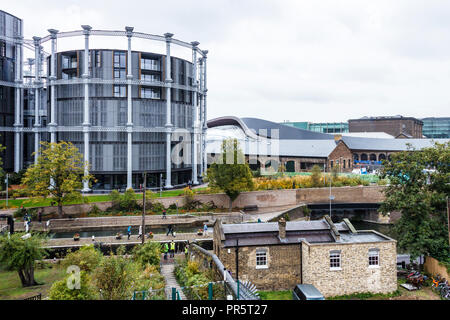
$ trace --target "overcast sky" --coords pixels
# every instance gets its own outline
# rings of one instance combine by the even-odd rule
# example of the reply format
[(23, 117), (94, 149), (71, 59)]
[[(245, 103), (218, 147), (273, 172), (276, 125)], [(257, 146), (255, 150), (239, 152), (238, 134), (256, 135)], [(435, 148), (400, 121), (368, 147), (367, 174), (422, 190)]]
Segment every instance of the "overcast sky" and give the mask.
[[(438, 116), (450, 116), (450, 1), (426, 0), (380, 0), (374, 1), (352, 0), (275, 0), (172, 0), (158, 1), (112, 0), (104, 1), (38, 0), (3, 0), (0, 8), (24, 20), (24, 37), (48, 35), (47, 29), (52, 28), (62, 31), (79, 30), (81, 24), (89, 24), (95, 29), (123, 30), (125, 26), (133, 26), (137, 31), (155, 34), (174, 33), (174, 38), (185, 41), (199, 41), (201, 49), (208, 50), (208, 119), (221, 116), (256, 117), (273, 121), (343, 121), (364, 116), (400, 115), (417, 117)], [(117, 44), (109, 38), (112, 48)]]

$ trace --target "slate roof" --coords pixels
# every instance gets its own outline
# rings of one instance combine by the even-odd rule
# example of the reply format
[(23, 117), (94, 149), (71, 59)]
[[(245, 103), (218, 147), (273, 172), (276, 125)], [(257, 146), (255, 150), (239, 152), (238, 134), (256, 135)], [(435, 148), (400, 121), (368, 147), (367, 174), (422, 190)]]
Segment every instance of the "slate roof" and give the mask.
[(392, 151), (403, 151), (407, 150), (407, 144), (411, 144), (415, 149), (420, 149), (433, 146), (435, 142), (443, 143), (450, 141), (450, 139), (388, 139), (370, 138), (366, 138), (343, 136), (342, 141), (352, 150), (369, 150)]
[[(266, 223), (221, 224), (224, 237), (223, 247), (248, 246), (268, 245), (291, 244), (298, 244), (303, 239), (310, 243), (331, 243), (336, 242), (332, 234), (330, 226), (325, 219), (320, 220), (304, 221), (290, 221), (286, 222), (286, 239), (279, 239), (278, 222)], [(345, 222), (333, 223), (340, 234), (340, 239), (337, 243), (354, 243), (371, 242), (388, 241), (392, 239), (371, 231), (364, 231), (352, 233)]]

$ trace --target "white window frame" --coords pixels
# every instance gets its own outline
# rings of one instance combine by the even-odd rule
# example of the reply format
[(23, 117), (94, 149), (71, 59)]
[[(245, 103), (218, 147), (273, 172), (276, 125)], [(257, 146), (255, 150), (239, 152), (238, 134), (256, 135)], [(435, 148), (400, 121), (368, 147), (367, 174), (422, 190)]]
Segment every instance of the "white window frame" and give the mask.
[[(256, 252), (256, 269), (268, 269), (268, 257), (267, 250), (265, 249), (257, 249)], [(265, 264), (258, 264), (259, 260), (258, 258), (262, 258), (265, 260)]]
[[(330, 269), (331, 271), (335, 271), (342, 270), (342, 260), (341, 251), (339, 250), (331, 250), (329, 254), (329, 263)], [(337, 264), (339, 265), (334, 265)]]
[[(379, 249), (373, 248), (374, 249), (369, 249), (368, 254), (368, 267), (371, 268), (379, 268), (380, 266), (380, 260)], [(375, 258), (376, 256), (376, 264), (371, 264), (371, 258)]]

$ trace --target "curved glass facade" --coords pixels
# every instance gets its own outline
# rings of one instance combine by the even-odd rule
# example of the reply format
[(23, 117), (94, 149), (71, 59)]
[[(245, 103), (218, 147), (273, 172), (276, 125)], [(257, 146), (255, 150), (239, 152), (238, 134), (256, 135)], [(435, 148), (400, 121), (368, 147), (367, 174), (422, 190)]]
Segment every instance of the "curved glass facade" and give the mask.
[[(90, 171), (101, 181), (97, 188), (115, 188), (125, 184), (127, 165), (127, 133), (122, 130), (127, 124), (128, 87), (126, 83), (128, 71), (127, 50), (89, 50), (89, 73), (92, 79), (110, 80), (115, 83), (89, 84), (89, 116), (91, 128), (89, 135), (89, 155)], [(142, 85), (131, 86), (132, 111), (133, 128), (151, 128), (156, 132), (132, 132), (132, 154), (133, 185), (136, 189), (141, 182), (141, 172), (162, 173), (166, 168), (166, 136), (165, 132), (166, 114), (166, 92), (160, 81), (165, 78), (165, 56), (153, 53), (132, 51), (131, 74), (134, 79), (144, 81)], [(56, 140), (72, 141), (83, 153), (83, 141), (84, 84), (76, 82), (58, 85), (56, 90), (55, 121), (58, 126), (67, 128), (67, 131), (57, 132)], [(171, 89), (171, 121), (173, 128), (190, 130), (192, 126), (192, 115), (193, 93), (187, 90)], [(56, 59), (57, 63), (56, 80), (77, 80), (84, 72), (84, 51), (57, 52)], [(192, 85), (193, 79), (193, 63), (171, 56), (171, 76), (173, 84)], [(172, 178), (174, 184), (182, 184), (191, 179), (191, 163), (172, 166), (173, 171)], [(48, 61), (49, 74), (51, 65), (49, 56)], [(123, 80), (125, 84), (115, 84)], [(50, 113), (50, 103), (48, 103), (48, 113)], [(150, 179), (159, 179), (159, 175)], [(101, 130), (95, 133), (96, 127)]]
[[(16, 74), (17, 63), (16, 58), (16, 44), (7, 40), (22, 36), (22, 20), (5, 12), (0, 10), (0, 81), (9, 82), (14, 83)], [(14, 126), (15, 118), (15, 103), (16, 95), (15, 88), (11, 86), (4, 86), (0, 84), (0, 127), (6, 128), (10, 128), (10, 130), (3, 130), (0, 133), (0, 144), (6, 148), (0, 155), (3, 161), (3, 169), (9, 171), (14, 169), (14, 134), (11, 130)]]

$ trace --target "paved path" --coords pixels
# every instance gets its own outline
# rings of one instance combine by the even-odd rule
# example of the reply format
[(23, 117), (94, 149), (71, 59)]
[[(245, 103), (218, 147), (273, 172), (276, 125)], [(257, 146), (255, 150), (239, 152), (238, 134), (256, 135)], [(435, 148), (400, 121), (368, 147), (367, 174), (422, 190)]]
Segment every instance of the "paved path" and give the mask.
[[(188, 239), (190, 242), (195, 241), (212, 241), (213, 233), (209, 233), (206, 235), (201, 236), (194, 233), (177, 233), (176, 237), (170, 236), (172, 235), (166, 236), (166, 234), (155, 234), (151, 241), (167, 242), (168, 241), (174, 240), (174, 242), (186, 242)], [(77, 241), (74, 241), (73, 238), (54, 238), (48, 240), (47, 247), (62, 247), (81, 246), (87, 244), (93, 244), (94, 242), (91, 238), (81, 238)], [(124, 235), (121, 240), (117, 240), (115, 236), (101, 237), (95, 237), (95, 242), (101, 243), (101, 241), (104, 245), (111, 244), (118, 244), (122, 245), (129, 244), (137, 244), (142, 242), (139, 238), (138, 240), (136, 235), (131, 236), (130, 240), (128, 240), (126, 235)], [(146, 242), (150, 241), (147, 237)]]
[(174, 262), (171, 263), (169, 262), (165, 263), (161, 263), (161, 274), (164, 276), (165, 280), (165, 293), (168, 300), (172, 300), (172, 288), (174, 288), (175, 287), (178, 291), (182, 300), (186, 300), (186, 297), (182, 291), (180, 286), (176, 280), (174, 272), (175, 264)]
[(292, 208), (298, 206), (298, 203), (297, 205), (279, 206), (275, 207), (271, 207), (259, 208), (258, 211), (250, 212), (246, 212), (243, 217), (244, 222), (255, 222), (260, 218), (262, 222), (267, 222), (274, 218), (278, 216), (287, 210)]

